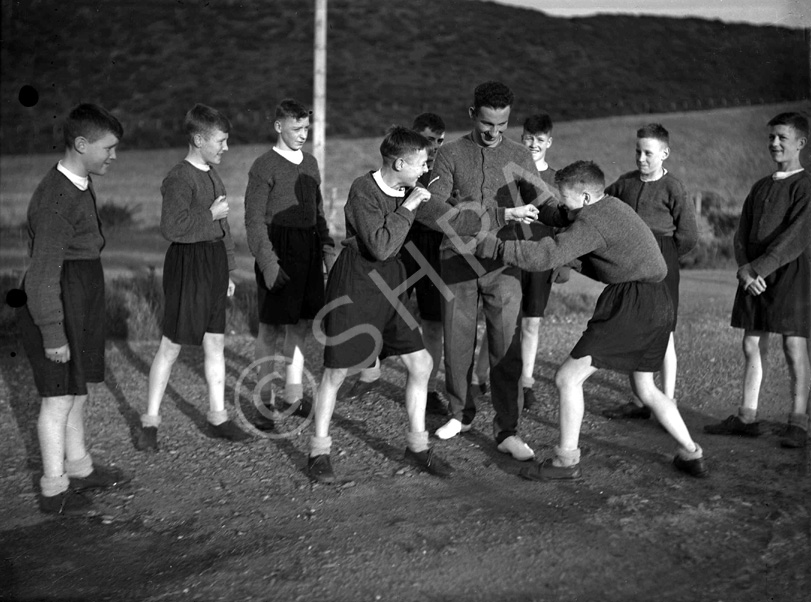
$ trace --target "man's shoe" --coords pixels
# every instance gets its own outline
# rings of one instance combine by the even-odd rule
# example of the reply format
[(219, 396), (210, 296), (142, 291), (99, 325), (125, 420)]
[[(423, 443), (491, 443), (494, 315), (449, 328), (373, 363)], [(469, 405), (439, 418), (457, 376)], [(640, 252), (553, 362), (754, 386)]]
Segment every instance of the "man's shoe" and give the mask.
[(308, 458), (308, 468), (307, 466), (308, 475), (314, 480), (321, 483), (328, 484), (335, 483), (336, 477), (331, 466), (330, 458), (328, 454), (324, 454)]
[(673, 461), (673, 465), (680, 471), (697, 478), (705, 478), (709, 476), (709, 471), (704, 461), (703, 457), (691, 460), (686, 460), (677, 454)]
[(448, 412), (446, 405), (441, 399), (438, 392), (432, 391), (427, 393), (426, 413), (441, 416), (447, 416)]
[(609, 419), (649, 419), (652, 414), (650, 408), (643, 406), (641, 407), (632, 402), (629, 402), (614, 408), (602, 411), (603, 416)]
[[(309, 417), (313, 408), (312, 402), (307, 398), (302, 398), (293, 403), (289, 403), (285, 401), (281, 401), (277, 402), (277, 410), (285, 416), (294, 415), (305, 418)], [(295, 409), (290, 410), (295, 406)]]
[(157, 435), (158, 427), (142, 427), (135, 444), (136, 449), (140, 451), (158, 451)]
[(367, 382), (358, 379), (346, 393), (343, 398), (344, 400), (353, 401), (361, 398), (377, 386), (377, 381)]
[(466, 425), (457, 419), (452, 418), (444, 425), (435, 431), (435, 436), (440, 439), (445, 440), (452, 438), (463, 432), (468, 432), (472, 427), (471, 423)]
[(808, 435), (807, 431), (801, 427), (795, 424), (790, 424), (784, 432), (780, 441), (781, 447), (788, 448), (802, 448), (807, 445)]
[(572, 466), (564, 467), (554, 466), (552, 458), (547, 458), (541, 463), (533, 463), (531, 466), (522, 468), (519, 473), (519, 476), (527, 480), (538, 481), (546, 481), (550, 480), (569, 481), (582, 479), (582, 475), (579, 463)]
[(533, 406), (537, 405), (537, 400), (531, 387), (523, 387), (523, 410), (530, 410)]
[(243, 431), (231, 420), (228, 420), (218, 425), (208, 423), (208, 428), (211, 435), (216, 438), (220, 438), (236, 442), (246, 442), (252, 438), (249, 434)]
[(41, 512), (48, 514), (54, 514), (68, 516), (89, 516), (95, 513), (95, 509), (91, 500), (73, 489), (70, 488), (65, 491), (55, 496), (50, 496), (46, 497), (41, 494), (38, 496), (39, 508)]
[(406, 448), (404, 459), (417, 467), (435, 476), (446, 478), (451, 476), (454, 471), (453, 467), (435, 455), (433, 447), (421, 452), (415, 452), (408, 448)]
[(745, 423), (737, 416), (732, 415), (721, 422), (716, 424), (706, 425), (703, 429), (705, 433), (716, 435), (728, 435), (733, 436), (756, 437), (760, 435), (759, 422)]
[(88, 475), (84, 477), (69, 477), (69, 488), (77, 492), (95, 489), (102, 489), (111, 488), (123, 485), (130, 482), (131, 478), (123, 473), (120, 469), (112, 467), (107, 467), (94, 464), (92, 472)]
[(497, 447), (498, 451), (511, 454), (513, 458), (519, 461), (527, 461), (533, 459), (535, 456), (534, 452), (521, 438), (516, 435), (512, 435), (504, 439)]

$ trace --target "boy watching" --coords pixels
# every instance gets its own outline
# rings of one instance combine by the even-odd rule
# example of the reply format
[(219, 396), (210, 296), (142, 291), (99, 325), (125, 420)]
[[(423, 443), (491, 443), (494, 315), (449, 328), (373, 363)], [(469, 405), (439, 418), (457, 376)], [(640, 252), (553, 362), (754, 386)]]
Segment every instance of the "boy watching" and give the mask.
[(555, 457), (521, 470), (521, 476), (531, 480), (572, 480), (581, 478), (579, 436), (584, 409), (583, 383), (600, 368), (631, 373), (631, 382), (636, 394), (677, 442), (679, 447), (674, 462), (676, 468), (694, 477), (708, 476), (701, 448), (692, 440), (675, 403), (656, 387), (653, 374), (660, 365), (668, 343), (673, 308), (668, 289), (663, 282), (667, 269), (652, 232), (632, 209), (621, 201), (604, 193), (604, 174), (593, 162), (578, 161), (558, 171), (556, 183), (573, 224), (553, 237), (547, 237), (540, 241), (504, 241), (490, 234), (480, 235), (476, 255), (486, 258), (498, 258), (527, 270), (546, 270), (580, 258), (584, 273), (608, 285), (598, 299), (594, 314), (581, 338), (558, 370), (555, 379), (560, 399), (560, 443), (555, 449)]
[(141, 416), (142, 430), (136, 443), (138, 449), (144, 451), (158, 451), (157, 430), (161, 422), (159, 411), (172, 369), (183, 345), (203, 345), (205, 374), (209, 397), (208, 428), (212, 437), (242, 442), (251, 438), (228, 419), (224, 399), (225, 375), (224, 340), (227, 297), (233, 295), (234, 283), (228, 275), (235, 268), (234, 245), (227, 218), (229, 208), (223, 183), (213, 166), (220, 164), (223, 153), (228, 150), (230, 121), (218, 110), (198, 103), (185, 115), (184, 128), (188, 138), (188, 153), (184, 160), (172, 169), (162, 183), (161, 233), (171, 244), (166, 253), (163, 275), (165, 306), (162, 338), (152, 364), (149, 376), (147, 413)]
[(30, 264), (22, 284), (28, 301), (19, 311), (21, 339), (34, 373), (35, 384), (42, 399), (37, 430), (43, 465), (43, 475), (40, 480), (39, 508), (45, 514), (84, 515), (93, 510), (92, 501), (79, 492), (83, 490), (112, 487), (130, 481), (120, 470), (95, 463), (88, 452), (85, 437), (85, 408), (88, 397), (88, 383), (103, 383), (105, 374), (104, 318), (105, 314), (104, 277), (99, 255), (106, 242), (102, 231), (91, 176), (103, 176), (116, 158), (116, 148), (123, 135), (123, 129), (118, 119), (102, 107), (92, 104), (81, 104), (70, 110), (63, 127), (65, 149), (62, 159), (42, 179), (32, 196), (27, 212)]
[[(335, 249), (324, 214), (319, 168), (314, 156), (301, 150), (308, 137), (311, 114), (302, 104), (292, 99), (285, 99), (276, 108), (274, 126), (278, 138), (273, 148), (258, 158), (251, 167), (245, 198), (245, 220), (248, 245), (255, 258), (259, 319), (258, 335), (255, 344), (256, 360), (276, 355), (279, 342), (283, 340), (282, 353), (287, 360), (285, 386), (286, 410), (294, 406), (298, 414), (309, 415), (310, 404), (303, 401), (303, 354), (304, 340), (313, 319), (324, 304), (324, 270), (329, 272), (335, 260)], [(266, 413), (260, 413), (256, 427), (268, 429), (273, 427), (273, 421), (268, 419)], [(265, 378), (271, 374), (273, 366), (267, 361), (259, 364), (260, 377)]]
[(808, 118), (798, 113), (781, 113), (769, 121), (769, 151), (778, 171), (755, 183), (745, 201), (734, 240), (738, 285), (732, 312), (731, 326), (744, 329), (743, 340), (744, 368), (742, 401), (738, 413), (717, 424), (704, 426), (704, 432), (721, 435), (757, 436), (760, 432), (757, 416), (758, 402), (769, 333), (782, 334), (784, 353), (790, 377), (792, 408), (785, 433), (780, 442), (782, 447), (799, 448), (807, 445), (809, 385), (811, 381), (808, 341), (811, 336), (811, 188), (811, 177), (800, 162), (800, 153), (807, 143), (809, 132)]
[[(698, 241), (698, 232), (693, 204), (688, 198), (682, 183), (662, 165), (670, 154), (669, 133), (661, 124), (651, 123), (637, 130), (636, 153), (637, 170), (625, 174), (606, 189), (606, 194), (618, 198), (633, 208), (653, 232), (668, 268), (665, 280), (671, 295), (674, 307), (674, 318), (667, 348), (661, 368), (662, 389), (667, 397), (675, 400), (675, 390), (677, 371), (677, 358), (674, 339), (679, 305), (679, 257), (691, 251)], [(650, 409), (635, 400), (603, 412), (607, 418), (646, 419), (650, 417)]]
[[(329, 426), (338, 391), (350, 368), (368, 366), (379, 356), (399, 355), (408, 372), (405, 391), (405, 404), (410, 427), (406, 435), (406, 461), (436, 476), (450, 476), (452, 468), (436, 456), (428, 443), (428, 434), (425, 428), (425, 409), (428, 381), (432, 366), (431, 355), (425, 350), (420, 331), (408, 326), (378, 282), (382, 280), (390, 290), (397, 289), (406, 279), (405, 267), (398, 255), (414, 220), (416, 209), (431, 197), (425, 188), (415, 187), (420, 176), (427, 172), (428, 140), (410, 129), (396, 126), (389, 130), (380, 147), (382, 166), (378, 171), (365, 174), (353, 181), (345, 208), (346, 232), (344, 247), (329, 277), (327, 285), (327, 312), (324, 321), (324, 332), (328, 338), (324, 354), (324, 371), (315, 408), (314, 435), (311, 439), (308, 472), (314, 480), (325, 483), (335, 482), (335, 477), (330, 460), (331, 441)], [(405, 292), (399, 295), (398, 303), (404, 302), (407, 296)]]

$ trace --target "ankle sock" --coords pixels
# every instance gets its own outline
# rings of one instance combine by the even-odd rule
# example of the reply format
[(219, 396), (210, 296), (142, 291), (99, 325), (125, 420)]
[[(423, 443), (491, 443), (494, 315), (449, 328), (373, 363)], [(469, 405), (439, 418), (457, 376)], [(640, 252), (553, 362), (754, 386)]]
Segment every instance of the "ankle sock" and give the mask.
[(289, 383), (285, 385), (284, 396), (287, 403), (292, 404), (299, 400), (303, 398), (303, 385), (300, 383)]
[(86, 477), (92, 473), (93, 467), (92, 458), (88, 452), (84, 457), (74, 460), (65, 460), (65, 471), (68, 477)]
[(66, 491), (69, 486), (69, 478), (65, 472), (61, 476), (51, 477), (42, 476), (40, 479), (40, 484), (41, 492), (44, 497), (52, 497), (60, 494)]
[(310, 457), (315, 457), (321, 455), (329, 455), (331, 451), (332, 440), (331, 436), (322, 437), (312, 436), (310, 439)]
[(219, 411), (211, 411), (207, 412), (207, 419), (209, 423), (215, 426), (218, 426), (229, 420), (227, 410), (221, 410)]
[(574, 450), (563, 449), (556, 445), (554, 448), (555, 457), (553, 461), (553, 466), (564, 467), (576, 466), (580, 461), (580, 457), (581, 453), (580, 448), (572, 449)]
[(809, 416), (806, 414), (794, 413), (790, 413), (788, 417), (788, 424), (798, 426), (804, 430), (808, 432), (809, 422)]
[(416, 453), (420, 453), (429, 449), (429, 436), (427, 431), (417, 432), (410, 431), (406, 433), (406, 441), (408, 449)]
[(159, 427), (161, 423), (161, 416), (154, 416), (147, 414), (143, 414), (140, 418), (142, 427)]
[(684, 460), (695, 460), (703, 457), (703, 450), (698, 444), (694, 442), (696, 450), (692, 452), (683, 447), (679, 446), (677, 453)]
[(755, 422), (757, 417), (757, 410), (752, 409), (743, 407), (740, 407), (738, 411), (738, 416), (742, 422), (749, 424)]

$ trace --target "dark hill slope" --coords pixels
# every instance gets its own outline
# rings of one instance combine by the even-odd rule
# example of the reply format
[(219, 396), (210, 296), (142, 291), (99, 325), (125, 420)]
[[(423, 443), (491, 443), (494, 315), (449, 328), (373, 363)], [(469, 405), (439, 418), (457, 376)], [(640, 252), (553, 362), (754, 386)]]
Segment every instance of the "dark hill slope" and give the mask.
[[(543, 13), (472, 0), (410, 0), (404, 3), (375, 0), (329, 0), (328, 134), (345, 136), (378, 135), (393, 122), (407, 123), (420, 110), (441, 112), (452, 129), (464, 127), (473, 86), (487, 79), (501, 79), (516, 91), (515, 112), (519, 117), (542, 107), (558, 119), (565, 119), (805, 98), (809, 91), (808, 54), (804, 31), (694, 19), (612, 16), (566, 19), (549, 17)], [(82, 100), (97, 101), (114, 110), (126, 122), (128, 146), (180, 145), (179, 124), (186, 109), (195, 102), (204, 102), (225, 110), (235, 122), (234, 141), (260, 141), (266, 138), (265, 115), (279, 99), (291, 95), (309, 103), (312, 96), (313, 1), (297, 0), (189, 1), (151, 0), (62, 1), (39, 0), (3, 4), (1, 148), (4, 153), (50, 150), (53, 124), (66, 108)], [(27, 83), (39, 90), (39, 102), (33, 109), (21, 106), (17, 92)]]

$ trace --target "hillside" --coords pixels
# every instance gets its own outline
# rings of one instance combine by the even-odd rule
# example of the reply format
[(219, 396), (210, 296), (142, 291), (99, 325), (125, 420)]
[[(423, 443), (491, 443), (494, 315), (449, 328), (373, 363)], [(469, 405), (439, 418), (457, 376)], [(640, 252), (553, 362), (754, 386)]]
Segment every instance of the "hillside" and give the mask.
[[(472, 0), (414, 0), (398, 3), (369, 0), (329, 0), (328, 135), (351, 137), (377, 136), (392, 122), (407, 122), (417, 113), (429, 109), (445, 115), (449, 129), (464, 129), (472, 87), (487, 79), (502, 79), (516, 91), (515, 112), (522, 115), (543, 107), (559, 121), (611, 115), (677, 111), (808, 98), (808, 53), (803, 31), (705, 20), (603, 15), (576, 19), (554, 18), (539, 12)], [(25, 3), (4, 1), (2, 48), (0, 151), (4, 153), (46, 152), (52, 149), (54, 120), (77, 101), (97, 101), (114, 110), (126, 124), (127, 146), (145, 148), (178, 145), (178, 126), (186, 109), (198, 100), (225, 110), (235, 122), (234, 142), (266, 141), (265, 114), (286, 95), (311, 100), (313, 2), (297, 0), (223, 0), (206, 2), (153, 0), (76, 1), (34, 0)], [(39, 102), (31, 109), (21, 105), (17, 93), (26, 83), (38, 89)]]

